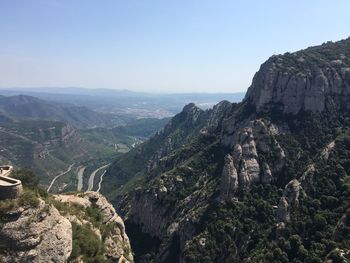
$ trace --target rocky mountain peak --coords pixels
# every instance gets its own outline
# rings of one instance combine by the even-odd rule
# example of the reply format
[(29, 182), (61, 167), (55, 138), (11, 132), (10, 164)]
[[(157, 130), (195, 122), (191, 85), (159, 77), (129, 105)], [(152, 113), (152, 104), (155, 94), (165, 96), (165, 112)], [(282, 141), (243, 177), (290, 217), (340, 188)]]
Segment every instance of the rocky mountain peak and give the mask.
[[(139, 171), (130, 169), (132, 173), (143, 176), (142, 180), (131, 182), (135, 189), (112, 197), (118, 209), (125, 218), (128, 232), (134, 250), (136, 262), (177, 262), (332, 262), (349, 262), (350, 252), (347, 242), (350, 214), (348, 203), (350, 192), (349, 184), (350, 136), (350, 111), (344, 109), (349, 108), (350, 76), (350, 39), (334, 43), (330, 43), (296, 52), (272, 57), (262, 65), (260, 70), (256, 75), (244, 101), (237, 104), (224, 101), (205, 111), (201, 110), (192, 103), (186, 106), (183, 111), (172, 118), (166, 127), (138, 149), (141, 154), (134, 158), (132, 151), (125, 155), (136, 160), (143, 158)], [(319, 112), (323, 114), (297, 114), (306, 111)], [(120, 178), (123, 173), (114, 172), (114, 178)], [(283, 116), (280, 111), (295, 116)], [(123, 166), (118, 164), (118, 170), (124, 170)]]
[(247, 100), (255, 106), (258, 112), (267, 110), (277, 106), (281, 110), (285, 113), (296, 114), (302, 110), (306, 111), (317, 112), (342, 108), (349, 109), (350, 91), (350, 38), (337, 42), (328, 42), (319, 46), (312, 47), (293, 53), (286, 53), (283, 55), (274, 55), (261, 65), (260, 69), (255, 75), (252, 83), (247, 92), (245, 100)]
[(194, 104), (196, 103), (190, 103), (186, 105), (185, 105), (183, 109), (183, 111), (187, 112), (191, 112), (194, 108), (199, 108)]
[(184, 106), (183, 111), (182, 109), (182, 114), (184, 118), (186, 118), (189, 122), (194, 123), (196, 122), (201, 113), (203, 113), (203, 110), (202, 110), (197, 106), (193, 103), (189, 103), (188, 105)]

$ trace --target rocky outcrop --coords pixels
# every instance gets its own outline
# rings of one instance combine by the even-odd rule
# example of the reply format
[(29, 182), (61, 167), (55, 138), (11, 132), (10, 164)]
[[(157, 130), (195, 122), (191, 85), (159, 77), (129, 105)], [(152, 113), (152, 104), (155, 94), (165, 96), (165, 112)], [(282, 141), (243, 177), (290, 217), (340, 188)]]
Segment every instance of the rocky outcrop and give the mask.
[(221, 101), (213, 107), (213, 108), (210, 112), (206, 126), (208, 131), (211, 132), (213, 132), (219, 128), (220, 128), (221, 124), (223, 119), (229, 111), (233, 108), (233, 104), (227, 101)]
[(325, 146), (325, 147), (320, 154), (320, 157), (324, 160), (328, 160), (330, 154), (333, 149), (334, 149), (335, 145), (335, 141), (333, 141), (331, 142)]
[[(231, 134), (227, 131), (231, 125), (226, 122), (221, 140), (222, 144), (232, 150), (231, 151), (230, 155), (225, 158), (225, 163), (222, 174), (221, 192), (223, 196), (227, 197), (231, 195), (236, 191), (238, 187), (247, 187), (256, 183), (270, 183), (274, 178), (273, 174), (280, 171), (282, 169), (285, 162), (285, 154), (275, 137), (279, 132), (277, 127), (272, 124), (266, 124), (261, 118), (244, 124), (242, 128), (238, 129)], [(237, 177), (237, 181), (233, 179)], [(231, 184), (227, 185), (228, 181)], [(265, 157), (270, 156), (270, 158)]]
[(89, 200), (101, 213), (103, 217), (102, 224), (111, 224), (116, 225), (109, 235), (105, 240), (106, 257), (119, 260), (124, 258), (124, 262), (133, 262), (133, 257), (129, 239), (125, 231), (125, 227), (123, 221), (116, 212), (114, 208), (107, 200), (104, 196), (96, 192), (86, 192), (84, 198)]
[[(52, 196), (57, 200), (53, 202), (50, 197), (45, 201), (40, 198), (37, 204), (19, 206), (20, 202), (12, 209), (5, 212), (1, 210), (0, 217), (1, 228), (0, 233), (0, 262), (7, 262), (11, 263), (20, 262), (67, 262), (72, 252), (72, 243), (73, 237), (72, 224), (85, 225), (89, 225), (99, 239), (103, 237), (104, 251), (104, 256), (109, 259), (120, 262), (133, 262), (133, 257), (128, 236), (126, 235), (124, 223), (115, 211), (112, 205), (101, 194), (94, 192), (88, 192), (84, 194), (74, 195), (62, 195)], [(99, 224), (90, 218), (92, 216), (87, 214), (87, 208), (94, 208), (95, 213), (101, 215)], [(68, 208), (62, 211), (56, 209), (55, 205), (60, 209), (64, 207), (63, 203), (76, 204), (70, 212)], [(108, 231), (103, 232), (102, 228), (97, 225), (104, 226)]]
[(298, 207), (299, 201), (299, 196), (302, 188), (301, 187), (300, 182), (296, 179), (292, 179), (286, 186), (277, 208), (277, 220), (280, 222), (287, 222), (290, 220), (290, 216), (292, 209), (296, 209)]
[[(106, 257), (115, 260), (120, 260), (120, 262), (133, 262), (133, 257), (129, 239), (125, 231), (125, 227), (123, 221), (116, 212), (114, 208), (107, 200), (104, 196), (96, 192), (86, 192), (80, 196), (74, 195), (58, 195), (54, 197), (61, 202), (75, 203), (84, 207), (89, 207), (93, 206), (102, 215), (101, 224), (104, 225), (111, 224), (113, 227), (108, 236), (104, 240), (105, 249), (105, 253)], [(90, 223), (75, 216), (67, 215), (67, 217), (69, 220), (79, 224), (83, 224)], [(95, 228), (95, 230), (100, 238), (101, 234), (100, 230)]]
[(69, 124), (65, 124), (61, 126), (61, 123), (57, 123), (56, 122), (57, 126), (55, 126), (43, 129), (39, 129), (39, 133), (43, 141), (43, 145), (47, 147), (53, 147), (59, 145), (64, 145), (68, 143), (69, 141), (75, 137), (79, 137), (77, 135), (76, 129), (73, 126)]
[(76, 130), (72, 125), (66, 124), (68, 125), (63, 126), (61, 130), (61, 136), (60, 140), (64, 143), (68, 142), (70, 138), (74, 136), (76, 132)]
[(0, 233), (0, 259), (4, 262), (66, 262), (72, 251), (72, 227), (70, 222), (60, 214), (54, 206), (46, 204), (43, 200), (40, 200), (38, 207), (20, 207), (15, 210), (12, 210), (1, 216), (5, 221)]
[(285, 113), (296, 114), (302, 110), (307, 111), (318, 112), (328, 109), (337, 109), (342, 105), (349, 109), (350, 91), (350, 49), (338, 48), (336, 46), (347, 45), (350, 41), (349, 39), (335, 43), (329, 43), (290, 54), (273, 56), (263, 64), (254, 77), (252, 84), (249, 88), (245, 99), (255, 106), (258, 112), (265, 111), (274, 107), (280, 109)]
[(220, 194), (222, 199), (228, 199), (233, 195), (231, 194), (235, 193), (238, 188), (238, 176), (236, 168), (234, 164), (234, 160), (232, 156), (228, 153), (225, 157), (225, 162), (224, 167), (222, 172), (220, 188)]

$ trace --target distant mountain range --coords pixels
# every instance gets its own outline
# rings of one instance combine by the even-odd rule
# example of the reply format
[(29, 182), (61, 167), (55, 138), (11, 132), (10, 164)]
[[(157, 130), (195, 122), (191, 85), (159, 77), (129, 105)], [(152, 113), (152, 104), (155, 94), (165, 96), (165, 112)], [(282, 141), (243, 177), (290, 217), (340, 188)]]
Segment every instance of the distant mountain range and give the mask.
[[(102, 113), (83, 106), (76, 106), (71, 104), (47, 101), (26, 95), (17, 95), (13, 96), (0, 96), (0, 163), (11, 164), (17, 168), (28, 167), (34, 170), (41, 179), (41, 184), (46, 186), (55, 174), (66, 169), (70, 163), (86, 163), (91, 169), (118, 154), (127, 151), (153, 134), (164, 126), (168, 119), (137, 119), (131, 116), (124, 116), (112, 113)], [(67, 177), (65, 182), (72, 190), (73, 185)]]
[(181, 111), (182, 107), (187, 104), (192, 102), (202, 108), (208, 108), (223, 100), (227, 100), (231, 102), (240, 102), (244, 96), (245, 92), (235, 93), (194, 93), (172, 94), (161, 94), (137, 92), (126, 90), (94, 89), (72, 88), (18, 88), (14, 89), (0, 89), (0, 95), (10, 96), (19, 95), (27, 95), (36, 97), (45, 100), (85, 107), (102, 112), (119, 114), (137, 118), (142, 117), (152, 117), (159, 118), (172, 116)]
[(86, 107), (70, 105), (65, 105), (58, 103), (45, 101), (31, 96), (23, 95), (18, 95), (9, 97), (1, 96), (0, 99), (0, 121), (25, 120), (41, 120), (60, 121), (68, 123), (78, 128), (88, 128), (99, 127), (114, 126), (123, 124), (122, 119), (118, 118), (116, 115), (96, 112)]

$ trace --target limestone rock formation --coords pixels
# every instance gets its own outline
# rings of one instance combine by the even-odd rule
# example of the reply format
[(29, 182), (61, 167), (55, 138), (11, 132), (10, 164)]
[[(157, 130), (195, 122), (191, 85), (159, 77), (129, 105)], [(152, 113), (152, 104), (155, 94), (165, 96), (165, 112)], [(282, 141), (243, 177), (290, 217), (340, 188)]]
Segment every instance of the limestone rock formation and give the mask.
[[(279, 132), (277, 127), (272, 124), (266, 124), (262, 119), (258, 119), (243, 124), (232, 133), (229, 132), (230, 126), (229, 122), (224, 123), (224, 131), (221, 137), (221, 141), (224, 146), (231, 148), (231, 159), (229, 160), (225, 157), (225, 165), (223, 169), (222, 184), (221, 190), (222, 196), (229, 196), (228, 189), (234, 192), (239, 187), (248, 187), (253, 184), (261, 182), (264, 183), (269, 183), (274, 180), (273, 174), (281, 170), (285, 162), (285, 155), (284, 151), (277, 141), (275, 137)], [(228, 171), (231, 171), (231, 176), (233, 176), (235, 170), (237, 174), (237, 181), (235, 187), (228, 187), (225, 183), (229, 177), (227, 177)], [(268, 160), (265, 158), (263, 162), (259, 155), (266, 156), (274, 156)]]
[[(304, 225), (312, 229), (313, 212), (309, 202), (299, 203), (300, 196), (307, 195), (307, 200), (315, 199), (312, 205), (319, 212), (319, 228), (336, 221), (328, 218), (328, 210), (337, 215), (344, 214), (347, 207), (348, 182), (349, 136), (349, 66), (350, 38), (339, 50), (335, 42), (292, 54), (271, 57), (256, 75), (244, 101), (239, 104), (220, 103), (212, 110), (197, 112), (195, 105), (190, 104), (179, 114), (175, 116), (164, 130), (140, 148), (140, 152), (155, 153), (148, 171), (144, 170), (144, 180), (137, 183), (137, 187), (114, 201), (130, 227), (136, 232), (130, 235), (131, 240), (139, 241), (140, 233), (156, 243), (152, 248), (135, 248), (135, 259), (144, 260), (153, 256), (154, 262), (254, 262), (301, 261), (314, 258), (311, 242), (319, 243), (319, 229), (304, 232), (298, 225), (297, 220), (292, 220), (295, 210), (309, 220)], [(322, 263), (329, 251), (324, 250), (317, 255)], [(328, 240), (337, 241), (340, 248), (345, 245), (330, 236), (323, 231)], [(291, 249), (286, 242), (299, 244)], [(343, 203), (342, 208), (336, 207), (335, 202)], [(329, 201), (332, 207), (322, 204)], [(327, 184), (331, 189), (321, 189)], [(336, 140), (334, 146), (329, 140)], [(334, 169), (334, 162), (340, 164)], [(283, 196), (278, 199), (284, 187)], [(273, 216), (275, 208), (277, 221)], [(273, 225), (277, 222), (277, 230)]]
[(234, 165), (234, 161), (233, 157), (229, 154), (225, 156), (225, 162), (224, 167), (222, 172), (221, 185), (220, 187), (221, 191), (221, 197), (224, 199), (230, 198), (233, 193), (237, 190), (238, 186), (238, 176), (237, 171)]
[(220, 128), (221, 123), (223, 118), (226, 114), (232, 107), (232, 105), (230, 102), (226, 101), (222, 101), (215, 105), (211, 111), (206, 125), (211, 132), (217, 130), (215, 129)]
[[(75, 195), (61, 195), (53, 196), (56, 200), (55, 202), (51, 201), (51, 197), (46, 201), (39, 199), (39, 205), (29, 205), (17, 206), (7, 211), (2, 211), (0, 215), (1, 222), (0, 239), (0, 262), (7, 262), (11, 263), (20, 262), (55, 262), (59, 263), (67, 261), (71, 255), (72, 251), (72, 243), (73, 237), (72, 224), (84, 225), (88, 224), (102, 241), (102, 229), (96, 226), (86, 213), (86, 209), (92, 207), (101, 215), (101, 220), (100, 225), (108, 226), (108, 232), (105, 232), (103, 240), (105, 257), (117, 262), (133, 262), (133, 257), (128, 236), (126, 235), (124, 223), (104, 196), (95, 192), (86, 192), (85, 194)], [(65, 203), (76, 204), (70, 213), (67, 208), (63, 213), (54, 206), (61, 207)]]
[(343, 105), (349, 110), (350, 88), (350, 63), (349, 58), (342, 53), (342, 49), (336, 47), (350, 42), (350, 38), (336, 43), (329, 43), (309, 49), (296, 52), (291, 54), (289, 53), (283, 55), (273, 56), (263, 64), (254, 77), (253, 81), (247, 92), (246, 99), (255, 106), (258, 112), (267, 110), (273, 107), (277, 107), (286, 113), (296, 114), (302, 110), (316, 112), (338, 108)]
[(7, 249), (0, 249), (0, 258), (4, 262), (58, 262), (66, 262), (72, 251), (72, 227), (70, 222), (60, 214), (54, 206), (46, 204), (42, 199), (37, 207), (20, 207), (14, 211), (10, 211), (3, 216), (5, 222), (0, 232), (0, 246)]
[(320, 155), (322, 156), (320, 157), (324, 160), (327, 160), (329, 157), (330, 153), (335, 146), (335, 141), (333, 141), (328, 144), (326, 146), (323, 150)]
[[(106, 257), (115, 260), (125, 260), (121, 262), (133, 262), (133, 257), (130, 244), (129, 239), (125, 231), (125, 227), (123, 221), (116, 212), (114, 208), (107, 200), (104, 196), (99, 193), (90, 191), (92, 192), (85, 192), (82, 196), (72, 195), (58, 195), (54, 197), (61, 202), (67, 202), (79, 204), (83, 207), (89, 207), (94, 206), (101, 213), (102, 217), (101, 225), (105, 225), (110, 224), (114, 226), (109, 235), (104, 239)], [(78, 219), (69, 215), (66, 217), (79, 224), (88, 223)], [(101, 238), (100, 229), (95, 229), (95, 230)]]
[(277, 220), (280, 222), (287, 222), (290, 220), (290, 216), (291, 210), (298, 207), (299, 201), (299, 196), (302, 188), (301, 187), (300, 183), (297, 179), (293, 179), (287, 184), (283, 193), (283, 195), (280, 200), (277, 210)]

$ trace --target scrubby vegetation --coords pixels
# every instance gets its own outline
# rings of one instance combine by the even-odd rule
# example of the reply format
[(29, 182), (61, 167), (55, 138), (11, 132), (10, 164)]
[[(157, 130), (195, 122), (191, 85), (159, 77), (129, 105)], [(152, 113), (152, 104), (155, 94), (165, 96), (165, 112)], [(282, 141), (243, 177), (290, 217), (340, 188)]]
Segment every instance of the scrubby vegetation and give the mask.
[(39, 180), (37, 176), (30, 170), (25, 168), (26, 169), (20, 169), (12, 171), (10, 176), (22, 181), (23, 191), (18, 199), (9, 199), (0, 201), (0, 215), (12, 209), (14, 209), (20, 206), (24, 206), (35, 207), (39, 204), (39, 197), (47, 197), (46, 191), (42, 189), (39, 185)]
[[(223, 158), (228, 150), (221, 147), (215, 136), (200, 136), (174, 151), (167, 164), (155, 177), (141, 178), (132, 186), (138, 188), (134, 197), (150, 194), (158, 194), (154, 204), (166, 209), (163, 216), (169, 216), (169, 223), (177, 216), (175, 210), (185, 213), (195, 213), (199, 220), (193, 223), (195, 229), (192, 237), (181, 245), (179, 237), (175, 235), (167, 244), (162, 244), (161, 240), (155, 240), (141, 232), (141, 226), (129, 221), (126, 226), (135, 253), (135, 259), (141, 262), (151, 262), (160, 256), (162, 246), (166, 245), (171, 253), (161, 258), (165, 262), (178, 262), (181, 258), (188, 262), (295, 262), (318, 263), (328, 261), (343, 263), (350, 260), (350, 119), (348, 113), (331, 112), (314, 114), (302, 112), (297, 116), (284, 115), (276, 109), (273, 114), (257, 116), (273, 123), (288, 125), (288, 131), (276, 137), (279, 143), (285, 151), (287, 161), (284, 168), (279, 174), (275, 174), (276, 180), (269, 184), (258, 184), (246, 189), (241, 189), (232, 200), (218, 203), (220, 177), (223, 165)], [(280, 224), (277, 220), (276, 210), (286, 184), (291, 180), (302, 176), (309, 165), (313, 165), (316, 169), (311, 178), (304, 179), (297, 209), (292, 210), (290, 222)], [(321, 153), (326, 146), (334, 140), (335, 146), (329, 153), (328, 159), (321, 158)], [(185, 201), (190, 197), (196, 200), (196, 208), (189, 211)], [(156, 192), (164, 186), (171, 190), (162, 195)], [(141, 245), (140, 236), (148, 240), (147, 245)], [(127, 207), (128, 203), (124, 200), (120, 207)], [(264, 155), (265, 160), (270, 161), (268, 155)]]
[(191, 120), (192, 116), (187, 112), (182, 112), (174, 117), (161, 131), (142, 144), (123, 155), (118, 156), (108, 169), (102, 187), (102, 193), (111, 199), (114, 199), (121, 194), (131, 189), (135, 185), (135, 181), (141, 182), (140, 178), (144, 177), (147, 172), (149, 161), (161, 147), (168, 143), (168, 140), (171, 138), (174, 149), (188, 141), (202, 128), (205, 123), (206, 112), (202, 111), (201, 112), (196, 122)]
[[(292, 135), (282, 135), (280, 141), (287, 150), (289, 161), (280, 179), (272, 185), (257, 185), (237, 194), (237, 199), (223, 204), (211, 204), (198, 225), (198, 234), (185, 247), (184, 258), (190, 262), (219, 262), (232, 261), (265, 262), (295, 262), (320, 263), (328, 260), (341, 263), (348, 262), (350, 257), (350, 149), (349, 118), (345, 115), (338, 119), (333, 116), (311, 115), (305, 115), (289, 120), (289, 126), (294, 129)], [(314, 163), (315, 171), (311, 178), (303, 186), (303, 192), (299, 199), (299, 206), (292, 212), (291, 221), (282, 226), (277, 224), (275, 206), (277, 205), (285, 183), (292, 178), (300, 178), (309, 163)], [(336, 147), (330, 152), (328, 160), (321, 159), (319, 154), (324, 146), (334, 139)]]
[[(73, 202), (61, 202), (51, 197), (46, 201), (48, 202), (56, 207), (63, 216), (75, 216), (80, 223), (72, 222), (73, 238), (73, 249), (70, 257), (69, 262), (79, 262), (82, 258), (84, 262), (91, 263), (100, 262), (105, 263), (112, 262), (104, 256), (104, 241), (116, 227), (115, 223), (102, 224), (103, 216), (98, 208), (93, 203), (91, 206), (85, 207)], [(83, 196), (84, 194), (80, 193), (76, 196)], [(101, 233), (100, 237), (97, 233)]]
[(76, 223), (72, 223), (73, 237), (73, 248), (72, 253), (70, 257), (69, 262), (79, 262), (79, 258), (80, 259), (87, 263), (105, 263), (110, 262), (104, 256), (104, 245), (102, 241), (93, 230), (90, 225), (86, 224), (80, 225)]

